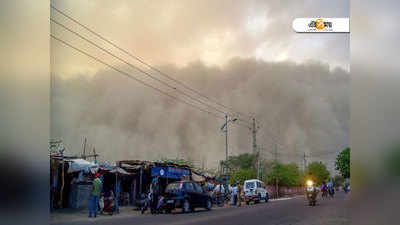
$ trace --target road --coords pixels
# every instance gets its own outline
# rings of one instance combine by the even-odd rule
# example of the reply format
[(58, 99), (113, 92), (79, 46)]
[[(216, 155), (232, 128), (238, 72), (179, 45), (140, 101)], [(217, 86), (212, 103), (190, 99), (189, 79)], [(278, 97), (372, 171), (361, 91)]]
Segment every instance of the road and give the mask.
[(336, 194), (334, 199), (320, 199), (315, 207), (308, 206), (304, 197), (298, 197), (290, 199), (274, 201), (247, 206), (245, 205), (240, 208), (234, 207), (214, 208), (209, 212), (198, 208), (195, 213), (183, 214), (178, 212), (173, 214), (149, 215), (137, 215), (121, 217), (111, 217), (102, 219), (96, 218), (88, 218), (83, 221), (79, 221), (64, 223), (59, 223), (56, 225), (62, 225), (66, 224), (73, 225), (83, 225), (90, 224), (107, 225), (111, 224), (126, 225), (136, 224), (145, 225), (215, 225), (263, 225), (333, 225), (350, 224), (349, 195), (340, 192)]

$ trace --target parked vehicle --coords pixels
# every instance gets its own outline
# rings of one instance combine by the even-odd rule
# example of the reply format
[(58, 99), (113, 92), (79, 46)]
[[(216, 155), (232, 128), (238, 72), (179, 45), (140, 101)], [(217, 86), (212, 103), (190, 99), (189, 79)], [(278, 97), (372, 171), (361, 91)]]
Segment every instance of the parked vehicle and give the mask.
[(250, 202), (258, 203), (262, 200), (263, 200), (268, 203), (269, 198), (269, 194), (265, 187), (265, 185), (262, 181), (255, 179), (251, 179), (253, 180), (246, 180), (244, 183), (244, 189), (243, 187), (244, 195), (244, 199), (246, 203), (246, 204), (250, 204)]
[(165, 191), (164, 208), (167, 213), (171, 212), (174, 209), (181, 208), (184, 214), (190, 211), (194, 211), (196, 207), (203, 207), (208, 210), (211, 210), (212, 206), (212, 199), (210, 195), (197, 183), (192, 181), (178, 181), (168, 185)]

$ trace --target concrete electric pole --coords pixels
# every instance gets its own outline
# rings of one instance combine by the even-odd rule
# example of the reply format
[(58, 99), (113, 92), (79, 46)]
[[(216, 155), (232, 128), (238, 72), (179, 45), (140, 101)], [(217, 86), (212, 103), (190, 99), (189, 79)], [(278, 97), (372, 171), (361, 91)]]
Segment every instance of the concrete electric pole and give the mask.
[(226, 182), (226, 188), (228, 185), (228, 175), (229, 177), (228, 168), (229, 170), (228, 161), (228, 115), (225, 115), (225, 133), (226, 139), (225, 137), (226, 145), (226, 172), (225, 170), (226, 178), (225, 176)]
[(277, 143), (275, 143), (275, 186), (276, 198), (278, 198), (279, 197), (278, 186), (277, 169), (278, 169), (277, 164)]
[(256, 122), (254, 117), (253, 120), (253, 126), (252, 130), (253, 140), (253, 154), (257, 154), (257, 150), (256, 137), (256, 131), (257, 133), (256, 126)]

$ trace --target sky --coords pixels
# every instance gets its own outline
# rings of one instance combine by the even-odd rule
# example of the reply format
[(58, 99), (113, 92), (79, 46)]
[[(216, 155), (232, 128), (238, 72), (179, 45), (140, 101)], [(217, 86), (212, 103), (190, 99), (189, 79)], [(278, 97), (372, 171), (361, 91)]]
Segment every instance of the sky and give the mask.
[[(349, 145), (349, 96), (350, 86), (349, 63), (349, 34), (297, 34), (292, 30), (291, 21), (298, 17), (349, 17), (349, 1), (139, 1), (122, 1), (51, 1), (54, 6), (91, 28), (116, 44), (177, 79), (226, 105), (246, 114), (255, 114), (260, 127), (257, 140), (265, 158), (271, 159), (275, 141), (270, 138), (279, 139), (279, 151), (280, 161), (302, 164), (304, 152), (309, 156), (308, 161), (324, 160), (332, 170), (335, 153)], [(200, 112), (187, 105), (176, 102), (106, 67), (52, 39), (50, 43), (51, 51), (52, 88), (51, 137), (63, 139), (67, 148), (71, 153), (78, 154), (82, 152), (83, 137), (87, 137), (90, 144), (105, 159), (113, 161), (128, 158), (153, 160), (162, 157), (183, 157), (213, 168), (225, 157), (224, 135), (219, 129), (224, 121)], [(53, 23), (50, 28), (52, 34), (149, 84), (161, 89), (177, 97), (181, 95), (136, 71), (129, 66), (104, 53)], [(251, 151), (251, 132), (246, 128), (230, 124), (229, 150), (232, 155)], [(144, 70), (148, 69), (52, 10), (51, 17), (127, 61)], [(151, 73), (159, 78), (165, 80), (160, 74)]]

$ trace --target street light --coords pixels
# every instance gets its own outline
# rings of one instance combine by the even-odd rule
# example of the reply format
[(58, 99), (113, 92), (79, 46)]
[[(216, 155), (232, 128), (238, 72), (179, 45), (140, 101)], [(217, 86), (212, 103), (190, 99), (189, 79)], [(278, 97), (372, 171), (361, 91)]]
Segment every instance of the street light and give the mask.
[(225, 115), (225, 122), (221, 128), (221, 131), (223, 131), (225, 127), (225, 133), (226, 139), (225, 137), (226, 145), (226, 172), (225, 170), (226, 176), (225, 175), (226, 183), (226, 187), (228, 187), (228, 167), (229, 169), (228, 162), (228, 123), (230, 122), (234, 122), (238, 119), (237, 118), (233, 118), (229, 120), (228, 119), (228, 115)]

